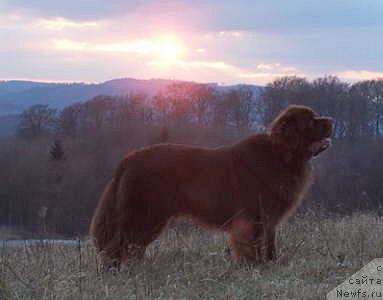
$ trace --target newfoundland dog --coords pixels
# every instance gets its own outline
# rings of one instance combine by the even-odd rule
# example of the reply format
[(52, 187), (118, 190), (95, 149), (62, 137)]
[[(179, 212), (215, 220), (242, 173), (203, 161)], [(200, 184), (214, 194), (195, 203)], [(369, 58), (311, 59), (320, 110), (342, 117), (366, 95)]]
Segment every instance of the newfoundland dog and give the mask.
[(227, 232), (232, 255), (247, 263), (255, 263), (276, 259), (275, 240), (276, 227), (290, 215), (299, 205), (312, 180), (312, 169), (310, 160), (329, 147), (332, 130), (331, 118), (321, 117), (308, 107), (295, 105), (287, 108), (272, 122), (267, 133), (254, 134), (236, 144), (212, 149), (173, 144), (161, 144), (148, 147), (129, 153), (120, 163), (113, 177), (105, 188), (94, 214), (91, 224), (90, 233), (104, 266), (118, 265), (143, 256), (146, 248), (160, 233), (171, 218), (179, 216), (189, 216), (199, 224)]

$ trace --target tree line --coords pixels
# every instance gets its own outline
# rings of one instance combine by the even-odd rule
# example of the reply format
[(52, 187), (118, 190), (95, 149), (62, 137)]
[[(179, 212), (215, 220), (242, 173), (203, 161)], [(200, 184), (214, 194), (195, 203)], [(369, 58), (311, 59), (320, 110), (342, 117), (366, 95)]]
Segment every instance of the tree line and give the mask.
[(306, 202), (308, 206), (313, 206), (333, 212), (348, 212), (361, 209), (372, 209), (379, 210), (383, 200), (382, 174), (383, 160), (381, 153), (383, 142), (383, 80), (362, 81), (352, 84), (341, 81), (337, 78), (329, 76), (311, 81), (298, 77), (282, 77), (270, 83), (258, 91), (246, 85), (233, 89), (225, 89), (213, 85), (183, 82), (173, 84), (154, 96), (149, 96), (142, 93), (115, 97), (100, 95), (88, 101), (71, 105), (59, 111), (46, 105), (35, 105), (23, 112), (16, 135), (0, 142), (0, 180), (2, 187), (0, 194), (0, 224), (22, 226), (71, 235), (86, 232), (91, 215), (103, 188), (118, 162), (128, 151), (144, 146), (161, 142), (182, 143), (212, 147), (233, 143), (249, 134), (265, 130), (272, 119), (289, 104), (299, 104), (308, 105), (321, 114), (333, 117), (335, 129), (332, 148), (314, 161), (316, 179)]

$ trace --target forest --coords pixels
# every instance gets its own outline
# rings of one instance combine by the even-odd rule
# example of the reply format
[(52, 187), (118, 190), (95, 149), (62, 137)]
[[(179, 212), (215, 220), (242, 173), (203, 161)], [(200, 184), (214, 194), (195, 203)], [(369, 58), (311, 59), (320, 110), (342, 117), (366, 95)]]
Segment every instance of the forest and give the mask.
[(153, 96), (137, 93), (114, 97), (100, 95), (84, 102), (79, 102), (58, 110), (46, 105), (33, 105), (22, 113), (16, 135), (0, 140), (0, 225), (11, 226), (36, 232), (53, 233), (69, 236), (86, 234), (93, 211), (103, 188), (112, 175), (117, 163), (131, 150), (157, 143), (179, 143), (211, 147), (231, 144), (250, 134), (267, 130), (267, 126), (279, 112), (290, 104), (303, 104), (311, 107), (320, 114), (334, 118), (333, 146), (325, 153), (314, 159), (315, 181), (301, 209), (311, 208), (330, 214), (348, 214), (356, 211), (373, 210), (380, 215), (383, 199), (383, 80), (372, 80), (349, 83), (341, 81), (336, 77), (328, 76), (311, 80), (298, 77), (284, 77), (274, 80), (257, 92), (245, 86), (234, 89), (218, 89), (213, 85), (188, 82), (178, 82), (170, 85)]

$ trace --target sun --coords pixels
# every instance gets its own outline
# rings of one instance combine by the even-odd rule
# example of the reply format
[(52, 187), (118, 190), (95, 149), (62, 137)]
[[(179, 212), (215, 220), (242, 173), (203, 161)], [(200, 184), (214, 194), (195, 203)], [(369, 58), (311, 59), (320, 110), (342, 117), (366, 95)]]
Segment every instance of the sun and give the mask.
[(172, 58), (174, 59), (180, 57), (184, 49), (182, 45), (178, 40), (178, 39), (172, 36), (165, 36), (157, 38), (154, 44), (155, 47), (154, 52), (158, 55), (162, 57), (171, 59)]

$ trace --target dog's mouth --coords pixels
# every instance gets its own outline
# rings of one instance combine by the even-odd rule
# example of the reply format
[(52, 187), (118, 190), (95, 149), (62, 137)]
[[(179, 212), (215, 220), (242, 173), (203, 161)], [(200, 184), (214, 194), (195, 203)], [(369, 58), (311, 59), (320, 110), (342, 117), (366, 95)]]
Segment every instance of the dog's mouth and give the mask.
[(314, 142), (309, 146), (309, 150), (314, 158), (316, 156), (327, 149), (331, 146), (331, 136), (333, 129), (332, 123), (332, 119), (327, 117), (321, 117), (317, 119), (317, 122), (320, 122), (318, 127), (317, 128), (320, 134), (316, 136), (320, 137), (320, 139)]
[(314, 157), (324, 151), (331, 146), (331, 139), (329, 138), (325, 138), (321, 140), (313, 143), (312, 143), (309, 148), (310, 151)]

